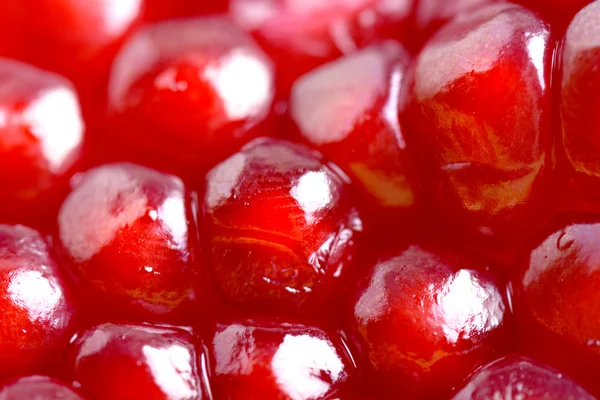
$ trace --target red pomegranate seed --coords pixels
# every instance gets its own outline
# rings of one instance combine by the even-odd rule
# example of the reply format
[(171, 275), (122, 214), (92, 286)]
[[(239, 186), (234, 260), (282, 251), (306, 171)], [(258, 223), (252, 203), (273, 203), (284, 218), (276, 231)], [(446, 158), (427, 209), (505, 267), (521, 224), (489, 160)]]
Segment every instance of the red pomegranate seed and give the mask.
[(405, 130), (408, 139), (418, 143), (417, 151), (423, 160), (422, 171), (427, 178), (431, 201), (441, 217), (465, 231), (486, 237), (503, 237), (512, 243), (517, 235), (527, 232), (533, 227), (531, 221), (545, 209), (536, 203), (543, 191), (541, 181), (545, 171), (550, 146), (549, 127), (551, 42), (548, 27), (533, 13), (517, 5), (502, 3), (479, 8), (455, 19), (439, 31), (427, 44), (415, 62), (410, 104), (403, 112), (410, 129)]
[(122, 313), (139, 318), (154, 319), (170, 319), (182, 316), (195, 298), (194, 283), (196, 274), (195, 267), (195, 228), (190, 224), (191, 212), (188, 194), (180, 179), (132, 164), (110, 164), (90, 170), (76, 179), (75, 188), (65, 201), (59, 213), (57, 241), (67, 269), (76, 280), (80, 292), (98, 312), (105, 312), (111, 315)]
[(26, 399), (45, 400), (84, 400), (84, 397), (75, 392), (73, 388), (60, 382), (54, 378), (43, 376), (29, 376), (20, 378), (0, 388), (0, 400), (22, 400)]
[(288, 310), (300, 307), (322, 306), (322, 302), (335, 288), (335, 283), (347, 268), (352, 256), (356, 231), (361, 229), (361, 223), (352, 204), (352, 196), (342, 176), (322, 162), (315, 153), (302, 146), (273, 139), (258, 139), (245, 146), (241, 151), (217, 166), (207, 175), (203, 207), (204, 215), (202, 226), (215, 278), (221, 290), (233, 302), (261, 309)]
[(589, 372), (600, 367), (600, 294), (597, 290), (600, 279), (600, 223), (572, 223), (556, 231), (549, 236), (530, 253), (528, 261), (517, 282), (516, 310), (519, 316), (521, 337), (525, 351), (567, 373), (593, 389), (596, 394), (600, 392), (600, 387), (594, 374)]
[(7, 59), (0, 59), (0, 172), (0, 220), (15, 222), (26, 222), (36, 226), (41, 223), (40, 218), (46, 217), (56, 211), (61, 196), (66, 192), (69, 176), (79, 158), (84, 129), (81, 117), (78, 99), (70, 83), (61, 77), (22, 63)]
[(131, 325), (103, 324), (89, 330), (75, 341), (72, 356), (74, 379), (82, 388), (94, 398), (100, 399), (123, 400), (139, 399), (156, 400), (170, 399), (174, 400), (197, 399), (206, 399), (207, 395), (202, 379), (203, 373), (203, 355), (197, 353), (191, 336), (186, 332), (178, 329)]
[(420, 245), (411, 245), (391, 257), (382, 257), (368, 274), (350, 305), (353, 313), (351, 332), (357, 339), (357, 346), (367, 365), (371, 384), (385, 396), (392, 396), (399, 391), (407, 398), (439, 398), (457, 384), (471, 371), (497, 354), (505, 351), (509, 344), (508, 329), (508, 306), (503, 291), (487, 273), (472, 267), (479, 267), (475, 261), (444, 252), (434, 252)]
[(350, 357), (340, 339), (318, 328), (303, 325), (275, 323), (258, 324), (250, 323), (219, 324), (212, 338), (211, 353), (213, 363), (212, 370), (212, 381), (215, 398), (235, 400), (283, 399), (312, 399), (339, 398), (354, 368)]
[(600, 129), (600, 100), (597, 95), (600, 88), (600, 78), (598, 71), (600, 62), (600, 2), (594, 2), (581, 11), (573, 20), (567, 31), (562, 48), (561, 112), (562, 140), (562, 148), (564, 152), (565, 165), (573, 186), (586, 196), (596, 199), (600, 196), (600, 190), (596, 189), (597, 184), (600, 180), (600, 163), (597, 155), (600, 150), (600, 143), (596, 134)]
[(228, 20), (220, 17), (201, 18), (166, 21), (149, 26), (136, 34), (125, 46), (118, 56), (112, 71), (109, 90), (109, 110), (113, 124), (112, 135), (107, 135), (107, 146), (114, 148), (114, 143), (119, 143), (120, 156), (128, 160), (135, 160), (153, 167), (186, 176), (198, 176), (198, 170), (206, 170), (235, 152), (252, 137), (271, 134), (269, 121), (274, 93), (274, 78), (270, 62), (254, 42)]
[(7, 375), (45, 370), (48, 366), (56, 362), (56, 358), (68, 343), (74, 328), (74, 305), (59, 274), (58, 268), (47, 245), (38, 232), (19, 225), (0, 225), (0, 308), (3, 314), (0, 324), (0, 374)]
[(409, 209), (414, 208), (417, 184), (414, 174), (413, 160), (409, 154), (400, 124), (397, 111), (409, 56), (398, 44), (389, 41), (368, 48), (314, 70), (297, 81), (293, 88), (290, 103), (290, 115), (300, 135), (310, 144), (350, 175), (366, 195), (371, 204), (391, 209)]

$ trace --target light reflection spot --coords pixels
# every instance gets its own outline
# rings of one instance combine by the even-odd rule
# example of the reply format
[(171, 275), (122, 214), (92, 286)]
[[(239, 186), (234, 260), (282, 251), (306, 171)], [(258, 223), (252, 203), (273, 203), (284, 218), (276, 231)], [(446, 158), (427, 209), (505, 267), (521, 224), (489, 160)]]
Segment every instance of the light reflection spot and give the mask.
[(11, 279), (8, 289), (8, 293), (15, 303), (23, 307), (28, 313), (31, 321), (48, 319), (53, 314), (54, 310), (62, 298), (62, 292), (60, 288), (56, 287), (38, 271), (26, 271), (18, 274)]
[(492, 330), (502, 324), (505, 308), (500, 294), (494, 287), (483, 286), (479, 280), (474, 276), (472, 271), (466, 270), (460, 270), (446, 281), (437, 298), (437, 302), (441, 313), (443, 331), (448, 341), (455, 343), (460, 339), (469, 339), (474, 335)]
[(251, 55), (246, 54), (245, 50), (239, 49), (230, 54), (228, 58), (222, 60), (220, 64), (208, 67), (205, 72), (205, 77), (210, 80), (220, 94), (225, 110), (230, 118), (236, 120), (247, 118), (262, 112), (263, 105), (269, 102), (272, 95), (271, 71), (265, 66), (263, 61)]
[(332, 195), (330, 189), (330, 182), (326, 172), (318, 172), (312, 171), (306, 173), (299, 179), (297, 184), (292, 188), (291, 193), (292, 197), (296, 200), (305, 212), (310, 215), (315, 213), (328, 206), (332, 200)]
[(58, 173), (64, 166), (63, 164), (72, 152), (80, 146), (84, 129), (77, 98), (69, 88), (59, 87), (47, 91), (29, 105), (22, 116), (30, 127), (31, 131), (40, 141), (45, 155), (49, 163), (49, 168)]
[(157, 348), (150, 346), (144, 346), (142, 350), (152, 374), (159, 387), (171, 398), (181, 399), (188, 398), (193, 398), (198, 395), (193, 383), (192, 370), (192, 362), (190, 352), (185, 347), (175, 344), (166, 348)]
[(272, 361), (272, 367), (277, 381), (282, 390), (293, 400), (305, 400), (322, 398), (330, 389), (330, 383), (325, 381), (321, 377), (324, 373), (328, 375), (333, 383), (338, 381), (343, 373), (343, 364), (332, 344), (325, 340), (308, 335), (295, 336), (287, 335), (275, 354)]

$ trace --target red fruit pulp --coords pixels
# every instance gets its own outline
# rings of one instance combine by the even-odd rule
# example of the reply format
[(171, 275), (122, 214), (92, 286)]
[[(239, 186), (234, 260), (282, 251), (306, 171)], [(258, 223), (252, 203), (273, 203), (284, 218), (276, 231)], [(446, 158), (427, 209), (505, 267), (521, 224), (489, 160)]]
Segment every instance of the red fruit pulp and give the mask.
[(46, 217), (58, 208), (61, 197), (66, 191), (69, 176), (79, 159), (84, 129), (77, 96), (69, 82), (60, 76), (40, 70), (32, 66), (8, 59), (0, 59), (0, 172), (0, 218), (4, 221), (15, 222), (19, 221), (39, 225), (41, 218)]
[(84, 398), (75, 392), (73, 388), (60, 382), (54, 378), (43, 376), (26, 376), (18, 379), (0, 388), (0, 400), (21, 400), (25, 399), (46, 400), (84, 400)]
[(352, 313), (351, 331), (356, 340), (356, 345), (367, 367), (371, 384), (386, 398), (399, 391), (408, 398), (440, 398), (475, 368), (508, 348), (510, 338), (508, 334), (509, 309), (502, 289), (489, 274), (473, 267), (483, 267), (476, 262), (447, 252), (434, 252), (420, 245), (410, 245), (391, 257), (382, 257), (366, 276), (350, 306)]
[(587, 400), (595, 399), (570, 378), (549, 367), (527, 358), (513, 356), (494, 361), (476, 372), (470, 379), (468, 384), (454, 396), (451, 400), (484, 400), (501, 397), (503, 399), (519, 399), (517, 398), (556, 400), (572, 399)]
[(595, 188), (600, 180), (600, 163), (597, 156), (600, 149), (600, 142), (598, 132), (600, 132), (600, 100), (597, 95), (600, 88), (600, 77), (597, 72), (600, 67), (600, 3), (594, 2), (581, 11), (574, 19), (568, 29), (562, 47), (562, 78), (559, 82), (561, 87), (561, 103), (562, 149), (564, 156), (566, 173), (572, 184), (582, 195), (596, 199), (600, 196), (600, 190)]
[(111, 315), (123, 313), (132, 317), (161, 320), (181, 317), (195, 299), (195, 229), (192, 223), (190, 198), (181, 180), (173, 176), (164, 174), (140, 166), (125, 164), (107, 164), (91, 170), (75, 178), (75, 187), (62, 205), (58, 218), (58, 230), (57, 243), (67, 270), (75, 279), (80, 293), (100, 312), (104, 311)]
[(275, 62), (278, 73), (278, 90), (283, 97), (287, 95), (295, 79), (313, 69), (344, 54), (350, 53), (375, 41), (387, 38), (403, 38), (405, 25), (411, 14), (414, 0), (389, 1), (385, 0), (333, 0), (325, 1), (311, 0), (305, 1), (283, 0), (230, 0), (230, 13), (236, 22), (252, 34)]
[(344, 170), (365, 193), (369, 202), (385, 208), (408, 210), (415, 206), (417, 188), (413, 160), (409, 154), (400, 124), (397, 112), (409, 59), (402, 47), (390, 40), (379, 45), (370, 47), (321, 67), (307, 74), (297, 81), (292, 90), (290, 102), (290, 114), (297, 130), (303, 139)]
[(206, 178), (204, 193), (202, 229), (213, 272), (217, 283), (228, 299), (245, 306), (283, 311), (318, 305), (332, 292), (338, 279), (349, 266), (353, 251), (356, 231), (361, 229), (361, 222), (352, 204), (351, 194), (343, 177), (323, 163), (315, 153), (302, 146), (274, 139), (257, 139), (209, 172)]
[(298, 324), (270, 323), (265, 324), (250, 322), (246, 323), (218, 324), (212, 338), (211, 351), (212, 366), (211, 377), (215, 398), (234, 400), (291, 399), (308, 399), (339, 398), (354, 368), (351, 360), (344, 346), (339, 338), (318, 328)]
[(228, 20), (221, 16), (167, 21), (148, 26), (131, 38), (119, 54), (112, 70), (109, 91), (109, 111), (112, 121), (112, 134), (105, 138), (107, 147), (114, 148), (113, 142), (119, 143), (119, 155), (129, 160), (135, 160), (153, 167), (186, 176), (197, 176), (200, 171), (205, 171), (235, 152), (249, 140), (257, 136), (270, 134), (268, 119), (271, 110), (274, 93), (273, 71), (270, 62), (254, 42)]
[(101, 102), (95, 101), (98, 96), (102, 98), (105, 91), (106, 75), (115, 53), (124, 39), (139, 22), (143, 8), (143, 0), (4, 0), (0, 6), (0, 24), (5, 35), (11, 39), (7, 42), (12, 48), (6, 49), (0, 46), (0, 54), (26, 61), (42, 68), (57, 72), (66, 76), (74, 82), (85, 98), (95, 106), (101, 106)]
[(442, 219), (448, 220), (455, 226), (477, 235), (514, 239), (516, 235), (527, 232), (538, 213), (544, 210), (535, 203), (543, 192), (542, 180), (549, 157), (551, 142), (549, 135), (551, 42), (548, 27), (533, 13), (517, 5), (501, 3), (479, 8), (456, 18), (438, 32), (427, 44), (416, 60), (411, 88), (411, 101), (403, 113), (408, 126), (405, 131), (409, 144), (414, 141), (423, 160), (422, 170), (430, 192), (430, 200)]
[(202, 381), (203, 356), (197, 353), (191, 336), (187, 332), (177, 329), (146, 326), (103, 324), (90, 329), (74, 342), (71, 357), (74, 379), (82, 388), (94, 398), (120, 400), (142, 399), (153, 400), (170, 399), (174, 400), (197, 399), (206, 399), (205, 385)]
[(67, 292), (56, 263), (46, 243), (37, 231), (18, 225), (0, 225), (0, 308), (3, 314), (0, 324), (0, 374), (7, 375), (44, 370), (54, 363), (56, 358), (66, 346), (74, 328), (74, 318), (75, 310), (73, 300)]

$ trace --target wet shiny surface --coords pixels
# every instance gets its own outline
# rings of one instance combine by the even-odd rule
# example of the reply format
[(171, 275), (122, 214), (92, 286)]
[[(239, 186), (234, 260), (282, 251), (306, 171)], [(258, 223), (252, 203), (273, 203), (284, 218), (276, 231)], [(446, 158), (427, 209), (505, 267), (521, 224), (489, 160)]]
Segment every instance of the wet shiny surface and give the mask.
[(136, 398), (152, 400), (167, 399), (173, 400), (204, 399), (206, 395), (201, 378), (203, 357), (195, 350), (191, 336), (187, 332), (177, 329), (130, 325), (103, 324), (89, 330), (75, 340), (72, 356), (74, 379), (89, 395), (99, 399), (128, 400)]
[(84, 127), (76, 93), (68, 81), (58, 76), (9, 59), (0, 59), (0, 172), (0, 216), (4, 221), (20, 219), (36, 224), (34, 215), (39, 216), (52, 211), (57, 207), (58, 196), (66, 190), (68, 174), (79, 158), (83, 137)]
[(386, 42), (380, 45), (373, 46), (323, 66), (301, 78), (293, 87), (290, 102), (290, 116), (299, 133), (308, 143), (341, 168), (354, 179), (355, 183), (360, 184), (369, 201), (383, 207), (408, 209), (415, 205), (416, 187), (413, 160), (408, 154), (397, 111), (409, 58), (404, 49), (394, 42)]
[[(16, 398), (77, 393), (90, 399), (297, 400), (462, 400), (472, 398), (511, 400), (554, 396), (566, 400), (591, 400), (580, 388), (600, 397), (600, 298), (599, 289), (600, 215), (580, 215), (588, 210), (600, 211), (600, 145), (596, 147), (595, 126), (600, 13), (595, 3), (578, 17), (562, 44), (563, 24), (584, 0), (514, 0), (536, 6), (541, 13), (499, 0), (231, 0), (232, 15), (240, 26), (224, 17), (194, 14), (225, 7), (225, 0), (38, 0), (0, 0), (0, 56), (5, 45), (76, 80), (86, 127), (83, 155), (79, 156), (82, 121), (64, 114), (78, 106), (71, 88), (58, 78), (34, 80), (25, 69), (0, 71), (0, 222), (38, 220), (31, 209), (48, 216), (32, 244), (15, 233), (5, 246), (0, 228), (0, 321), (0, 394), (16, 378), (31, 374), (52, 375), (15, 384)], [(3, 193), (18, 187), (20, 199), (2, 208)], [(49, 194), (64, 184), (64, 192), (53, 209)], [(43, 199), (32, 208), (25, 199)]]
[(578, 400), (591, 400), (595, 399), (575, 382), (563, 374), (533, 360), (522, 357), (508, 357), (491, 363), (475, 373), (470, 379), (468, 384), (454, 396), (452, 400), (486, 400), (490, 399), (509, 400), (515, 399)]
[(46, 400), (83, 400), (84, 398), (77, 393), (69, 386), (60, 382), (57, 379), (45, 376), (28, 376), (16, 380), (0, 388), (0, 400), (21, 400), (25, 399)]
[(432, 201), (442, 217), (457, 225), (487, 236), (525, 231), (528, 224), (519, 222), (535, 216), (538, 211), (533, 205), (540, 193), (540, 180), (545, 169), (551, 144), (549, 136), (549, 83), (552, 48), (548, 28), (534, 13), (515, 5), (494, 4), (463, 14), (440, 30), (417, 57), (411, 91), (411, 103), (402, 113), (410, 128), (405, 130), (408, 142), (417, 142), (423, 155), (423, 168)]
[(302, 146), (272, 139), (258, 139), (245, 146), (243, 150), (217, 166), (207, 175), (204, 194), (202, 233), (208, 243), (212, 267), (219, 287), (231, 301), (261, 308), (289, 309), (302, 306), (311, 298), (315, 301), (328, 294), (351, 260), (356, 232), (362, 228), (346, 184), (341, 175), (323, 164), (316, 154)]
[(216, 17), (201, 18), (166, 21), (148, 27), (131, 38), (120, 53), (112, 70), (109, 91), (109, 110), (112, 115), (113, 134), (106, 138), (108, 146), (115, 140), (121, 144), (122, 155), (130, 159), (137, 159), (151, 166), (186, 175), (211, 167), (236, 151), (246, 142), (256, 136), (270, 134), (268, 120), (274, 95), (274, 78), (271, 63), (254, 42), (227, 19)]
[(600, 295), (597, 290), (600, 280), (600, 249), (597, 244), (600, 237), (600, 223), (574, 223), (556, 231), (549, 236), (531, 252), (517, 285), (519, 295), (516, 299), (516, 309), (522, 320), (520, 333), (527, 350), (541, 359), (585, 382), (591, 383), (596, 390), (600, 389), (596, 379), (589, 375), (589, 369), (600, 367)]
[(0, 47), (0, 54), (26, 61), (38, 66), (64, 75), (74, 82), (87, 100), (94, 101), (91, 97), (103, 96), (106, 74), (113, 56), (121, 42), (134, 26), (138, 24), (143, 6), (143, 0), (90, 0), (83, 2), (76, 0), (5, 0), (0, 7), (0, 22), (11, 40), (11, 49)]
[(438, 398), (455, 385), (474, 368), (491, 358), (494, 353), (503, 351), (507, 344), (507, 320), (508, 308), (500, 287), (485, 273), (468, 268), (476, 262), (458, 256), (433, 252), (417, 245), (411, 245), (390, 258), (381, 258), (364, 280), (358, 293), (353, 308), (352, 330), (358, 339), (363, 359), (370, 365), (373, 382), (377, 382), (379, 390), (400, 390), (411, 398)]
[(600, 5), (597, 1), (580, 12), (570, 25), (565, 38), (562, 49), (561, 113), (562, 121), (562, 144), (565, 156), (565, 166), (572, 182), (586, 195), (598, 196), (600, 191), (595, 188), (600, 176), (600, 163), (597, 156), (600, 146), (597, 133), (600, 129), (600, 101), (597, 95), (600, 88), (600, 78), (597, 72), (600, 67)]
[(410, 17), (414, 1), (410, 0), (390, 1), (386, 0), (336, 0), (332, 1), (248, 0), (230, 0), (230, 14), (237, 23), (253, 34), (256, 39), (276, 63), (278, 70), (278, 89), (283, 96), (288, 93), (295, 79), (324, 63), (381, 39), (403, 37), (405, 21)]
[(212, 371), (212, 381), (215, 398), (247, 400), (256, 399), (279, 399), (302, 400), (332, 398), (343, 388), (353, 367), (348, 356), (342, 349), (340, 339), (317, 328), (291, 324), (262, 324), (244, 323), (245, 324), (217, 325), (212, 341), (211, 354), (213, 362)]
[[(521, 280), (526, 306), (542, 324), (561, 335), (566, 335), (584, 345), (589, 341), (600, 340), (600, 315), (600, 311), (596, 306), (600, 301), (600, 293), (596, 293), (595, 289), (600, 282), (600, 249), (596, 244), (600, 236), (600, 224), (572, 224), (554, 233), (531, 252), (526, 269)], [(595, 346), (591, 346), (589, 351), (600, 353)]]
[(54, 357), (65, 347), (74, 327), (74, 305), (72, 297), (65, 293), (64, 282), (60, 276), (57, 265), (46, 243), (36, 231), (19, 225), (0, 225), (0, 306), (3, 316), (0, 322), (0, 373), (5, 374), (32, 371), (38, 371), (54, 361)]
[(195, 298), (193, 286), (195, 278), (193, 267), (195, 245), (188, 194), (180, 179), (139, 166), (125, 164), (110, 164), (96, 168), (74, 178), (74, 189), (62, 205), (58, 219), (58, 241), (60, 250), (68, 270), (79, 284), (81, 293), (100, 309), (123, 312), (151, 319), (174, 317)]

